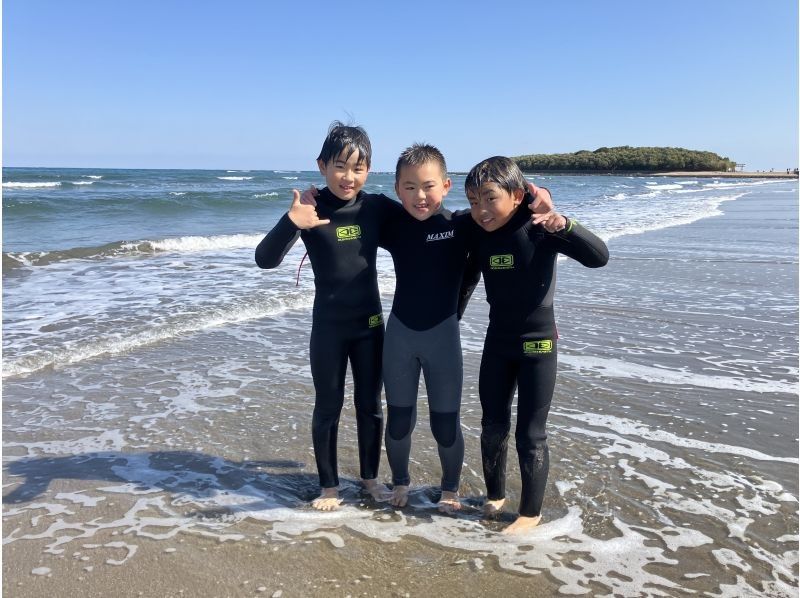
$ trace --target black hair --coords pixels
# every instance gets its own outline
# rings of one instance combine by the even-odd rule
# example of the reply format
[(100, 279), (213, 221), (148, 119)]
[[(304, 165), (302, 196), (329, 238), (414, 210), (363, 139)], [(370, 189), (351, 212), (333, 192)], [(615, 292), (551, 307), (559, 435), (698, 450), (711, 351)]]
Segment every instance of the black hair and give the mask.
[(470, 170), (465, 180), (465, 191), (478, 190), (484, 183), (494, 183), (510, 193), (518, 189), (528, 192), (527, 182), (517, 164), (509, 158), (501, 156), (494, 156), (481, 161)]
[(403, 151), (397, 161), (395, 174), (396, 184), (399, 183), (400, 174), (402, 167), (409, 166), (418, 166), (430, 162), (437, 164), (440, 168), (443, 179), (446, 178), (447, 170), (445, 159), (442, 153), (435, 146), (428, 144), (415, 143)]
[(348, 126), (338, 121), (334, 121), (330, 126), (321, 150), (317, 159), (326, 164), (335, 159), (344, 152), (344, 159), (349, 159), (354, 152), (358, 150), (358, 164), (364, 163), (369, 170), (371, 163), (371, 143), (365, 130), (359, 126)]

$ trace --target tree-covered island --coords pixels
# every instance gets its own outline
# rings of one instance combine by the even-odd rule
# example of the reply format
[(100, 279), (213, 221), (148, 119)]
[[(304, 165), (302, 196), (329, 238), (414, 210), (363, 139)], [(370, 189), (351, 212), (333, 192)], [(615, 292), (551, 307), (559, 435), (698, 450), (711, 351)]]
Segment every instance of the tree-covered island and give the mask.
[(537, 154), (518, 156), (512, 158), (523, 171), (550, 172), (597, 173), (691, 171), (708, 171), (727, 172), (734, 171), (736, 166), (735, 161), (712, 152), (669, 147), (642, 147), (620, 146), (618, 147), (602, 147), (593, 151), (582, 150), (574, 153), (554, 154)]

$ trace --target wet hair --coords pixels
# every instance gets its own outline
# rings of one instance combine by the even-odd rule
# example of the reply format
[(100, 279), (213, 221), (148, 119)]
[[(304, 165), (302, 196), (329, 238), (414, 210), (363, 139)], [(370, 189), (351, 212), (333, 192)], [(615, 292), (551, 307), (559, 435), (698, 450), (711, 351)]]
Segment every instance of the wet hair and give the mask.
[(368, 135), (362, 127), (345, 125), (339, 121), (334, 121), (330, 126), (321, 150), (317, 159), (326, 164), (343, 154), (345, 159), (349, 159), (354, 152), (358, 151), (358, 164), (365, 164), (368, 169), (371, 165), (371, 145)]
[(516, 190), (528, 191), (527, 182), (517, 164), (509, 158), (501, 156), (494, 156), (481, 161), (470, 170), (465, 181), (465, 192), (477, 191), (484, 183), (494, 183), (510, 193)]
[(441, 171), (442, 179), (446, 179), (447, 169), (445, 159), (442, 153), (435, 146), (428, 144), (415, 143), (404, 150), (400, 155), (397, 162), (395, 176), (396, 184), (399, 184), (401, 171), (402, 168), (408, 166), (419, 166), (426, 163), (432, 162), (438, 165)]

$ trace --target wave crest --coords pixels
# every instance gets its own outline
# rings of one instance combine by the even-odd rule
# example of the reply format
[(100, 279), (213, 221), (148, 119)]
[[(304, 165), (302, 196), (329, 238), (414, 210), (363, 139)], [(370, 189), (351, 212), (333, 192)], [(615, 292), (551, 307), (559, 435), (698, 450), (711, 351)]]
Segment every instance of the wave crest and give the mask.
[(261, 241), (263, 235), (236, 234), (206, 237), (202, 236), (190, 236), (158, 240), (120, 241), (93, 247), (81, 247), (45, 252), (3, 252), (3, 269), (13, 269), (23, 267), (39, 267), (70, 260), (78, 260), (109, 259), (159, 253), (188, 253), (205, 251), (253, 248)]

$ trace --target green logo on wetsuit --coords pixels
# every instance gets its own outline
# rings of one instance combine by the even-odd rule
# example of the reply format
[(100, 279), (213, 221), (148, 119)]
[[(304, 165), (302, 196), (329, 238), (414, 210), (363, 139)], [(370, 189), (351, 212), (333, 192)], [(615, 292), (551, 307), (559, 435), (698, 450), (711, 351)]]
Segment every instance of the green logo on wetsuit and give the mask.
[(378, 314), (369, 317), (368, 326), (371, 328), (375, 327), (380, 326), (383, 322), (382, 314)]
[(352, 225), (350, 226), (336, 227), (336, 236), (338, 241), (346, 241), (359, 239), (361, 235), (361, 229), (359, 225)]
[(553, 345), (551, 340), (539, 340), (535, 341), (523, 341), (523, 350), (524, 354), (540, 354), (552, 352)]
[(514, 264), (514, 256), (511, 254), (506, 254), (502, 255), (498, 255), (490, 256), (489, 262), (491, 269), (509, 269), (513, 268)]

